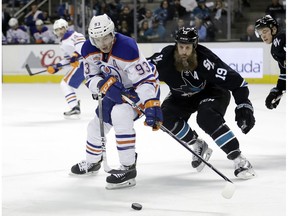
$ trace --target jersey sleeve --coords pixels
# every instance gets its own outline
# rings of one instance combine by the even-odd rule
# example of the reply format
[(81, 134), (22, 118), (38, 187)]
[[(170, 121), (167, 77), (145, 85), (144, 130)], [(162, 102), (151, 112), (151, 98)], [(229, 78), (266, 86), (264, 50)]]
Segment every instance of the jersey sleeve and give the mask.
[(129, 64), (126, 70), (128, 73), (128, 78), (132, 81), (133, 85), (133, 86), (139, 97), (141, 102), (144, 103), (148, 100), (157, 98), (158, 100), (160, 96), (160, 88), (158, 78), (158, 74), (155, 66), (147, 61), (147, 59), (140, 53), (139, 52), (139, 57), (136, 61), (131, 64)]
[(286, 90), (286, 34), (279, 34), (273, 41), (273, 45), (272, 51), (273, 49), (273, 55), (275, 55), (275, 57), (273, 58), (277, 59), (279, 68), (280, 68), (280, 74), (277, 83), (277, 88), (281, 90), (281, 91)]
[(86, 40), (83, 34), (77, 33), (76, 35), (75, 33), (74, 41), (73, 39), (75, 50), (76, 52), (81, 55), (81, 50), (83, 45)]
[(93, 55), (90, 55), (91, 52), (95, 52), (90, 50), (93, 48), (89, 40), (87, 40), (83, 45), (80, 52), (83, 57), (84, 73), (85, 80), (85, 84), (91, 92), (92, 94), (96, 94), (98, 93), (98, 89), (97, 86), (99, 81), (103, 79), (103, 77), (100, 72), (99, 67), (94, 61), (93, 59)]

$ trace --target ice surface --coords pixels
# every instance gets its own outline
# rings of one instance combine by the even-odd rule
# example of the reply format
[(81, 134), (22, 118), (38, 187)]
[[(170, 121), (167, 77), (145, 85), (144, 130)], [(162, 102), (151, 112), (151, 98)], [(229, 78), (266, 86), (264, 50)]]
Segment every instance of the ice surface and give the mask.
[[(109, 216), (133, 215), (144, 216), (252, 216), (285, 216), (286, 153), (285, 149), (286, 139), (286, 118), (285, 114), (286, 98), (282, 99), (279, 106), (276, 110), (268, 110), (264, 105), (264, 100), (272, 85), (250, 85), (250, 97), (255, 109), (256, 125), (248, 135), (243, 135), (234, 120), (235, 103), (232, 98), (226, 116), (227, 122), (240, 142), (242, 152), (250, 161), (254, 167), (258, 177), (247, 181), (236, 179), (233, 174), (233, 164), (209, 137), (196, 126), (194, 114), (190, 121), (191, 126), (196, 129), (199, 135), (206, 140), (214, 151), (210, 161), (212, 165), (234, 182), (237, 190), (231, 199), (222, 198), (221, 193), (226, 183), (220, 176), (207, 167), (199, 174), (190, 165), (192, 155), (164, 132), (153, 132), (143, 125), (143, 119), (138, 120), (134, 125), (137, 132), (138, 172), (136, 187), (118, 190), (109, 191), (105, 189), (105, 179), (107, 175), (102, 168), (96, 177), (76, 177), (68, 175), (71, 166), (85, 158), (86, 126), (93, 117), (97, 102), (92, 100), (90, 93), (83, 85), (77, 91), (81, 104), (82, 114), (80, 120), (64, 120), (62, 113), (68, 110), (58, 84), (2, 84), (2, 215), (7, 216), (90, 216), (94, 215)], [(110, 166), (118, 168), (118, 158), (115, 146), (114, 132), (112, 129), (108, 137), (107, 154)], [(142, 211), (136, 211), (130, 207), (134, 201), (143, 205)], [(167, 95), (167, 85), (161, 85), (162, 99)]]

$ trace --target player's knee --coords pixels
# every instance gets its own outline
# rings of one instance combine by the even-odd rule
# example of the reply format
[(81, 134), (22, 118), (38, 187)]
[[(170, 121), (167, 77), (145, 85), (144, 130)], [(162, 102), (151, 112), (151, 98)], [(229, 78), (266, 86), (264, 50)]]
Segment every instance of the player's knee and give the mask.
[(221, 115), (215, 111), (211, 108), (206, 108), (198, 110), (197, 118), (196, 119), (197, 123), (201, 129), (203, 129), (207, 134), (211, 135), (224, 121)]
[(126, 104), (121, 104), (119, 105), (115, 105), (112, 110), (111, 113), (112, 124), (113, 124), (115, 130), (119, 129), (121, 130), (128, 129), (132, 129), (133, 127), (134, 112), (130, 105)]

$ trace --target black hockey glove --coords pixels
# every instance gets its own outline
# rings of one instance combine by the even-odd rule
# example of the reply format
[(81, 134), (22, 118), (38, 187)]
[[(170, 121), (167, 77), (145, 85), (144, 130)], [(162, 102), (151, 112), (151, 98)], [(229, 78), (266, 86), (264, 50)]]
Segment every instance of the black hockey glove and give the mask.
[(266, 97), (265, 104), (268, 109), (273, 109), (277, 107), (280, 102), (282, 95), (283, 94), (281, 90), (280, 90), (275, 87), (276, 88), (272, 88), (268, 96)]
[(255, 119), (253, 113), (254, 111), (251, 103), (249, 102), (245, 103), (243, 103), (238, 105), (235, 110), (235, 115), (236, 113), (235, 120), (236, 121), (238, 126), (244, 134), (246, 134), (254, 127), (255, 123)]

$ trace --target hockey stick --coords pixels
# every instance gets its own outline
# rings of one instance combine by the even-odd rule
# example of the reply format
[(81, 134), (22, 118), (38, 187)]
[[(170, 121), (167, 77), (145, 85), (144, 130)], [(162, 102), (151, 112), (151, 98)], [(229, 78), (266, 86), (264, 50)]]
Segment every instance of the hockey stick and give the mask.
[(106, 140), (104, 132), (103, 112), (102, 94), (99, 90), (98, 93), (98, 98), (99, 114), (100, 132), (101, 137), (102, 155), (104, 167), (104, 171), (111, 174), (122, 174), (127, 173), (133, 171), (133, 169), (126, 170), (114, 169), (110, 168), (107, 161), (106, 148)]
[[(208, 162), (204, 160), (201, 156), (196, 153), (191, 149), (180, 139), (164, 126), (162, 125), (161, 124), (160, 129), (163, 131), (167, 133), (174, 139), (190, 152), (204, 163), (215, 172), (219, 175), (226, 181), (226, 185), (223, 190), (222, 192), (222, 196), (227, 199), (230, 199), (233, 195), (235, 191), (235, 187), (234, 183), (223, 174), (215, 168)], [(130, 98), (122, 94), (122, 98), (129, 104), (134, 108), (138, 109), (141, 113), (145, 114), (144, 110), (140, 107), (135, 104)]]
[[(32, 72), (29, 65), (27, 64), (26, 63), (25, 67), (29, 75), (31, 76), (39, 74), (46, 72), (47, 72), (47, 69), (33, 73)], [(69, 63), (63, 64), (62, 67), (65, 66), (66, 66), (70, 65), (70, 61)], [(83, 59), (82, 57), (81, 57), (77, 59), (77, 61)], [(50, 66), (55, 66), (56, 64), (52, 65)]]
[[(29, 65), (27, 64), (26, 63), (25, 67), (29, 75), (31, 76), (39, 74), (46, 72), (47, 72), (47, 69), (33, 73), (32, 72)], [(67, 66), (71, 64), (69, 63), (62, 65), (62, 67), (65, 66)]]

